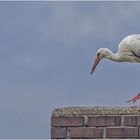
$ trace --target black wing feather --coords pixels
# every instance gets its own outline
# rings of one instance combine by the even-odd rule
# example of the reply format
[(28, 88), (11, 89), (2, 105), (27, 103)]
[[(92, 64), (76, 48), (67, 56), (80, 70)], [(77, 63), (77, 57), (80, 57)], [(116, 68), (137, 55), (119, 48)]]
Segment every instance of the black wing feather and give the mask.
[(139, 58), (140, 58), (140, 55), (138, 55), (134, 52), (131, 50), (131, 51), (133, 54), (135, 56)]

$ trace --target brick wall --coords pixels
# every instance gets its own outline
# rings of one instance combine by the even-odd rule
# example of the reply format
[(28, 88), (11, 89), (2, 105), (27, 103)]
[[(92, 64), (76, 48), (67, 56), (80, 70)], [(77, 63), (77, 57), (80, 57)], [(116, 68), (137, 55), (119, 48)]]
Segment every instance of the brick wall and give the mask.
[(67, 107), (69, 108), (65, 108), (55, 109), (52, 114), (51, 121), (51, 138), (54, 139), (63, 139), (70, 138), (81, 139), (93, 138), (91, 139), (97, 138), (101, 138), (99, 139), (106, 138), (140, 138), (140, 113), (138, 109), (132, 109), (120, 107)]

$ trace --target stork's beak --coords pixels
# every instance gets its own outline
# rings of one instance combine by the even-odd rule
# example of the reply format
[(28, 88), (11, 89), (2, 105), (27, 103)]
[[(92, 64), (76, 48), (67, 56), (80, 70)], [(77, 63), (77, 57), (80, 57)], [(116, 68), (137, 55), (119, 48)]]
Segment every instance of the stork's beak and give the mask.
[(90, 75), (92, 75), (92, 74), (95, 70), (96, 66), (97, 66), (101, 59), (97, 56), (95, 60), (91, 70)]

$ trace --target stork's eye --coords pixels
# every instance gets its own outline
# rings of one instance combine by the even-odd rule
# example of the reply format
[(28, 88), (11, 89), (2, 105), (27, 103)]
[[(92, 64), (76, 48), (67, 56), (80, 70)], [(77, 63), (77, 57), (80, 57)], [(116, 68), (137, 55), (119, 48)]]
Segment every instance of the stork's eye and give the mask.
[(100, 53), (97, 53), (97, 56), (100, 56)]

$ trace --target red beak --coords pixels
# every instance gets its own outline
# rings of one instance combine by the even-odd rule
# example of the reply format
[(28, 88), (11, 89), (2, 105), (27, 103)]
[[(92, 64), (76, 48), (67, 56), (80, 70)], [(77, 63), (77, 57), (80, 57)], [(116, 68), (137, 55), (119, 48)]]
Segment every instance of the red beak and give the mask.
[(97, 66), (101, 59), (100, 60), (97, 56), (96, 58), (93, 65), (91, 70), (90, 75), (92, 75), (92, 74), (95, 70), (96, 66)]

